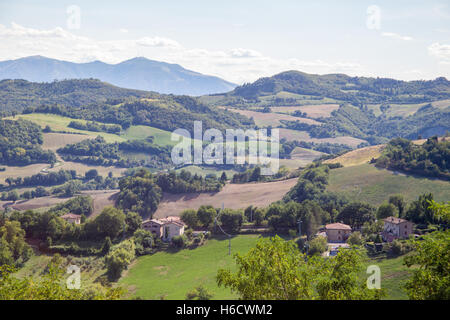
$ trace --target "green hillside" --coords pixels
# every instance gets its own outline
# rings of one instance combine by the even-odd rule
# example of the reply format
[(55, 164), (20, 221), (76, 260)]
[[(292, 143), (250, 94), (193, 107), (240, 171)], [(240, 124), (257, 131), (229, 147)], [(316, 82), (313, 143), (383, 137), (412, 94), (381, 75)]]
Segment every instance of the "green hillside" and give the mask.
[(374, 165), (366, 164), (354, 166), (335, 169), (330, 171), (329, 185), (327, 190), (347, 196), (350, 200), (359, 201), (364, 201), (374, 205), (379, 205), (388, 199), (390, 195), (397, 194), (402, 194), (407, 202), (409, 202), (416, 199), (420, 194), (432, 192), (437, 202), (450, 200), (450, 183), (439, 179), (429, 179), (424, 177), (408, 175), (402, 173), (376, 168)]

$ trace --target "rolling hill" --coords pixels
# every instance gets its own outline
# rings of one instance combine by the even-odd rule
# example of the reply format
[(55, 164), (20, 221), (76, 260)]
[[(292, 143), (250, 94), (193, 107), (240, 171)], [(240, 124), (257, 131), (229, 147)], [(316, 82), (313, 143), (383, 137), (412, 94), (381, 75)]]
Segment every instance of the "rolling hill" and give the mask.
[(130, 59), (117, 64), (109, 64), (99, 61), (95, 61), (87, 63), (76, 63), (47, 58), (39, 56), (28, 57), (0, 62), (0, 79), (22, 79), (35, 82), (52, 82), (53, 80), (95, 78), (121, 87), (170, 94), (184, 94), (196, 96), (206, 94), (226, 92), (234, 89), (236, 85), (216, 77), (201, 74), (184, 68), (179, 65), (151, 60), (141, 57)]

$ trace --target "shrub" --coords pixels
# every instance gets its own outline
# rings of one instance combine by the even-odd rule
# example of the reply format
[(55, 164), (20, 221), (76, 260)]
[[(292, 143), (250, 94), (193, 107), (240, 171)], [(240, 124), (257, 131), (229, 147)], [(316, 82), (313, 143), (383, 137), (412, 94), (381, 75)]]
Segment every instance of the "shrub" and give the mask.
[(172, 241), (172, 245), (177, 248), (183, 248), (186, 244), (186, 240), (185, 236), (177, 236), (173, 237), (171, 241)]
[(328, 245), (327, 240), (326, 238), (321, 236), (317, 236), (309, 242), (308, 254), (311, 255), (320, 255), (327, 250)]

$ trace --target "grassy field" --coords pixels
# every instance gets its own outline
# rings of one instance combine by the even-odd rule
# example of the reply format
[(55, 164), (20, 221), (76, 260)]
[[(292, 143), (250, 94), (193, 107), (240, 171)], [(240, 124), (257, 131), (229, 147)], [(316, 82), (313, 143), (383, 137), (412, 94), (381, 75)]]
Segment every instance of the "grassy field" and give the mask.
[(83, 135), (93, 136), (95, 137), (99, 135), (105, 138), (106, 142), (119, 142), (127, 140), (119, 136), (119, 135), (102, 132), (96, 132), (74, 129), (68, 127), (69, 123), (74, 120), (81, 122), (86, 122), (85, 120), (75, 119), (70, 118), (52, 114), (31, 113), (33, 114), (22, 114), (15, 117), (20, 118), (34, 122), (39, 125), (43, 128), (48, 125), (54, 131), (64, 131), (85, 134)]
[(450, 183), (442, 180), (434, 179), (430, 179), (418, 176), (408, 176), (401, 173), (397, 173), (384, 169), (379, 169), (372, 165), (368, 164), (361, 165), (334, 169), (330, 171), (329, 185), (327, 190), (345, 195), (350, 199), (356, 201), (361, 200), (376, 205), (388, 200), (389, 196), (395, 194), (402, 194), (408, 202), (416, 199), (420, 194), (432, 192), (436, 201), (448, 201), (450, 198)]
[(370, 265), (376, 265), (380, 268), (381, 274), (381, 288), (387, 290), (387, 295), (384, 299), (393, 300), (407, 300), (408, 298), (404, 286), (411, 273), (411, 269), (407, 267), (403, 264), (404, 256), (398, 256), (400, 257), (390, 258), (383, 257), (367, 259), (366, 264), (365, 262), (366, 267)]
[[(239, 235), (231, 239), (232, 255), (228, 255), (228, 239), (211, 239), (204, 245), (192, 250), (186, 249), (171, 253), (167, 252), (161, 252), (151, 255), (138, 258), (120, 280), (118, 284), (130, 290), (127, 298), (138, 297), (146, 299), (184, 299), (187, 292), (201, 284), (214, 294), (213, 299), (234, 299), (238, 297), (225, 288), (219, 288), (216, 283), (215, 278), (218, 268), (228, 268), (234, 271), (236, 267), (232, 256), (235, 252), (245, 253), (255, 245), (259, 236), (253, 235)], [(381, 286), (387, 290), (387, 299), (407, 299), (406, 293), (403, 286), (410, 273), (407, 267), (403, 265), (403, 256), (393, 258), (367, 258), (364, 266), (375, 265), (380, 266), (381, 274)], [(360, 277), (367, 278), (365, 271)]]
[(375, 146), (371, 146), (358, 149), (350, 151), (344, 154), (333, 159), (325, 160), (324, 163), (339, 163), (346, 167), (359, 165), (367, 163), (373, 158), (378, 158), (381, 154), (382, 150), (385, 145), (377, 145)]
[(214, 239), (208, 240), (207, 244), (192, 250), (186, 249), (173, 253), (165, 252), (161, 252), (151, 255), (140, 257), (121, 279), (118, 284), (130, 289), (130, 297), (137, 296), (146, 299), (185, 299), (186, 293), (201, 284), (203, 285), (214, 294), (213, 299), (233, 299), (238, 298), (226, 288), (219, 288), (216, 283), (215, 278), (218, 268), (229, 268), (234, 270), (235, 266), (232, 255), (237, 252), (244, 253), (254, 246), (258, 238), (256, 235), (239, 235), (231, 239), (232, 256), (228, 256), (228, 239)]
[[(86, 139), (90, 137), (95, 137), (99, 135), (105, 138), (106, 142), (120, 142), (128, 140), (143, 139), (149, 136), (155, 136), (154, 142), (159, 145), (163, 146), (168, 145), (175, 145), (178, 141), (171, 141), (171, 132), (148, 126), (140, 125), (132, 126), (126, 130), (120, 135), (101, 132), (95, 132), (75, 129), (68, 127), (69, 123), (74, 120), (85, 123), (86, 120), (77, 119), (51, 114), (31, 113), (33, 114), (22, 114), (15, 117), (35, 122), (43, 128), (48, 124), (53, 131), (63, 131), (83, 134), (79, 136), (77, 134), (73, 140)], [(78, 141), (70, 142), (71, 144)], [(52, 134), (57, 136), (57, 133)]]

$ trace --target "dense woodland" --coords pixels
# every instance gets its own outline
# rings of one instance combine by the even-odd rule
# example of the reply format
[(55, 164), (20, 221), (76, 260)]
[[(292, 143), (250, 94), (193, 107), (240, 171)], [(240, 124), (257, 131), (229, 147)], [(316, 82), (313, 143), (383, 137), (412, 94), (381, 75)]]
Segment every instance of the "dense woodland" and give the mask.
[(409, 173), (413, 173), (430, 177), (438, 177), (444, 179), (450, 180), (450, 142), (446, 136), (439, 142), (437, 136), (429, 139), (421, 145), (417, 145), (410, 141), (405, 139), (399, 138), (391, 140), (384, 149), (382, 155), (376, 161), (376, 166), (386, 168), (393, 170), (401, 170)]
[(42, 131), (40, 127), (32, 122), (23, 120), (0, 120), (0, 164), (11, 165), (26, 165), (36, 163), (49, 163), (51, 164), (56, 162), (56, 157), (54, 153), (50, 151), (46, 151), (42, 150), (41, 146), (43, 142)]
[[(104, 166), (113, 166), (129, 168), (142, 166), (162, 168), (167, 167), (170, 163), (170, 148), (167, 146), (164, 147), (154, 144), (152, 138), (141, 140), (131, 140), (118, 143), (107, 143), (103, 137), (99, 136), (94, 139), (87, 139), (75, 144), (69, 144), (57, 150), (64, 160)], [(146, 157), (140, 160), (136, 160), (126, 155), (130, 152), (142, 154)]]
[(352, 103), (356, 105), (362, 103), (417, 103), (450, 98), (450, 94), (449, 89), (450, 83), (447, 79), (442, 77), (429, 81), (404, 81), (385, 78), (350, 77), (342, 74), (316, 75), (295, 71), (288, 71), (269, 77), (261, 78), (253, 83), (241, 85), (226, 95), (233, 97), (239, 97), (250, 100), (255, 99), (261, 96), (275, 94), (279, 92), (284, 91), (302, 95), (309, 95), (319, 97), (328, 97)]

